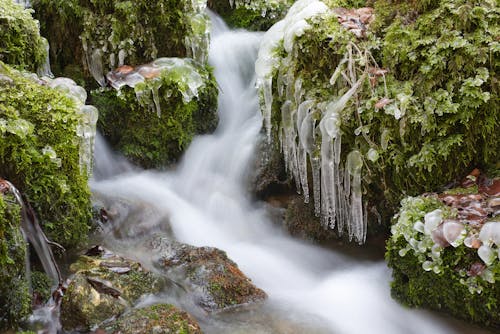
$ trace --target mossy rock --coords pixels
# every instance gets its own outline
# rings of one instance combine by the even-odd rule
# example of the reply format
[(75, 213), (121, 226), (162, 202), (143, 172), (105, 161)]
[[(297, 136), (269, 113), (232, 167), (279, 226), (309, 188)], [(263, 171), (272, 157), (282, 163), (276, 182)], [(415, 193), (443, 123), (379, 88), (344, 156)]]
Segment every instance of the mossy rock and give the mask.
[(24, 7), (10, 0), (0, 0), (0, 61), (35, 73), (45, 62), (47, 57), (46, 42), (40, 35), (38, 21), (34, 20), (32, 16), (32, 11), (24, 9)]
[[(367, 215), (371, 228), (381, 222), (387, 225), (404, 195), (415, 195), (428, 191), (435, 191), (451, 180), (459, 179), (467, 170), (500, 161), (498, 148), (500, 129), (498, 88), (499, 52), (497, 36), (500, 9), (494, 1), (478, 2), (471, 1), (407, 2), (404, 6), (415, 6), (411, 19), (403, 19), (408, 12), (402, 10), (379, 23), (377, 19), (386, 9), (375, 1), (375, 9), (367, 19), (358, 12), (342, 10), (338, 7), (351, 7), (352, 1), (324, 1), (327, 9), (321, 8), (316, 16), (307, 20), (307, 27), (294, 33), (293, 28), (274, 42), (269, 53), (262, 54), (264, 74), (259, 77), (261, 87), (272, 85), (272, 105), (267, 106), (261, 89), (262, 107), (265, 115), (271, 110), (270, 124), (275, 138), (282, 134), (285, 155), (289, 157), (288, 171), (303, 188), (297, 170), (300, 145), (308, 145), (306, 171), (311, 198), (315, 171), (321, 168), (322, 129), (339, 138), (334, 160), (339, 160), (336, 172), (341, 182), (333, 182), (324, 191), (337, 187), (339, 206), (352, 210), (353, 181), (359, 176), (362, 184), (355, 192), (363, 197), (363, 216)], [(311, 131), (301, 131), (296, 125), (299, 106), (308, 99), (313, 102), (308, 111)], [(324, 219), (328, 212), (344, 212), (329, 209), (322, 213), (323, 223), (333, 226), (352, 219)], [(366, 20), (358, 30), (344, 28), (349, 26), (347, 19)], [(341, 108), (334, 103), (343, 96), (348, 98)], [(340, 231), (351, 233), (347, 224)], [(272, 62), (265, 62), (266, 54), (271, 56)], [(310, 161), (319, 158), (319, 163), (313, 166)], [(334, 147), (334, 138), (326, 143)], [(326, 148), (322, 156), (328, 156)]]
[(393, 280), (391, 284), (391, 293), (394, 298), (405, 305), (440, 310), (462, 319), (489, 327), (500, 328), (500, 263), (497, 250), (500, 241), (491, 233), (500, 229), (500, 179), (484, 182), (480, 181), (478, 186), (471, 185), (448, 190), (441, 194), (431, 194), (403, 199), (399, 213), (395, 216), (392, 228), (392, 235), (387, 244), (386, 260), (393, 271)]
[(31, 310), (31, 295), (29, 291), (29, 285), (27, 277), (26, 268), (27, 244), (21, 232), (21, 220), (20, 207), (17, 203), (13, 195), (8, 192), (4, 193), (0, 189), (0, 301), (0, 331), (5, 331), (9, 329), (17, 329), (21, 320), (29, 314)]
[(125, 63), (136, 65), (145, 63), (160, 57), (192, 57), (202, 62), (206, 62), (208, 53), (208, 16), (204, 13), (204, 2), (186, 0), (136, 1), (115, 0), (107, 1), (65, 0), (36, 0), (32, 3), (36, 17), (40, 20), (42, 34), (48, 38), (50, 45), (53, 70), (58, 75), (68, 76), (67, 71), (73, 71), (76, 66), (84, 69), (82, 76), (86, 78), (93, 77), (103, 85), (103, 76), (112, 69)]
[(275, 23), (283, 18), (288, 10), (294, 2), (293, 0), (274, 0), (270, 1), (256, 0), (247, 1), (237, 0), (208, 0), (207, 3), (209, 8), (221, 16), (230, 27), (237, 28), (241, 28), (254, 31), (266, 31)]
[(152, 241), (153, 246), (159, 253), (159, 257), (152, 262), (154, 266), (165, 273), (169, 278), (177, 282), (184, 282), (184, 286), (192, 296), (195, 303), (208, 312), (218, 311), (243, 305), (262, 301), (267, 298), (266, 293), (254, 285), (249, 278), (245, 276), (234, 262), (228, 258), (226, 253), (216, 248), (208, 247), (196, 247), (169, 240), (165, 238), (157, 237)]
[(61, 306), (61, 322), (64, 328), (69, 329), (77, 328), (87, 330), (109, 318), (118, 316), (131, 306), (144, 294), (153, 294), (159, 292), (163, 283), (162, 279), (143, 269), (140, 264), (113, 254), (101, 248), (94, 247), (93, 249), (100, 249), (102, 253), (81, 256), (78, 261), (71, 265), (70, 270), (74, 273), (64, 295)]
[(3, 177), (11, 182), (23, 193), (35, 212), (46, 235), (52, 240), (66, 246), (73, 246), (85, 240), (90, 224), (91, 214), (90, 195), (87, 172), (80, 165), (81, 140), (77, 133), (78, 127), (84, 122), (80, 113), (80, 107), (75, 100), (65, 93), (49, 87), (47, 83), (39, 80), (36, 76), (16, 71), (0, 63), (0, 168)]
[(198, 324), (194, 318), (184, 311), (178, 309), (174, 306), (169, 304), (160, 304), (133, 310), (123, 315), (110, 325), (105, 327), (107, 332), (114, 333), (118, 332), (124, 334), (147, 334), (151, 333), (164, 334), (176, 333), (189, 334), (201, 334), (202, 332)]
[[(214, 130), (218, 122), (217, 111), (217, 97), (218, 91), (211, 69), (190, 59), (170, 58), (160, 58), (154, 62), (169, 64), (167, 68), (158, 69), (152, 65), (144, 65), (126, 76), (114, 71), (111, 76), (121, 76), (119, 80), (127, 80), (147, 68), (158, 70), (157, 76), (145, 79), (141, 77), (141, 82), (133, 84), (134, 88), (124, 85), (117, 91), (113, 89), (100, 89), (92, 92), (92, 103), (101, 110), (98, 126), (101, 132), (105, 136), (112, 147), (125, 155), (131, 161), (145, 168), (162, 168), (178, 160), (184, 150), (188, 146), (195, 134), (207, 133)], [(119, 85), (118, 80), (114, 84)]]

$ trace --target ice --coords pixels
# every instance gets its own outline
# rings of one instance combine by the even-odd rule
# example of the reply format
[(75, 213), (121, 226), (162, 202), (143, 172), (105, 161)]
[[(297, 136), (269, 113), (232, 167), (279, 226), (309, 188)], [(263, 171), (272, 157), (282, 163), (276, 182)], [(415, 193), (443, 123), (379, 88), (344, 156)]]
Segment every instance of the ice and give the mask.
[(478, 255), (484, 263), (488, 266), (492, 265), (497, 256), (491, 247), (487, 245), (482, 245), (478, 250)]
[(482, 244), (490, 245), (494, 244), (498, 246), (500, 246), (500, 222), (496, 221), (492, 221), (484, 224), (479, 234), (479, 239), (484, 243)]
[(97, 48), (98, 49), (93, 50), (90, 57), (89, 70), (94, 79), (98, 82), (101, 87), (105, 87), (106, 86), (106, 82), (104, 76), (103, 59), (103, 53), (101, 49)]
[(442, 221), (443, 217), (443, 213), (441, 209), (437, 209), (433, 211), (426, 214), (425, 213), (424, 220), (424, 230), (425, 234), (429, 235), (431, 234), (433, 230), (435, 230)]
[(346, 168), (351, 176), (352, 177), (352, 181), (350, 193), (351, 193), (351, 218), (348, 225), (349, 227), (349, 237), (357, 240), (360, 244), (365, 242), (366, 228), (365, 221), (363, 217), (362, 199), (361, 180), (361, 173), (363, 162), (361, 153), (357, 150), (352, 150), (347, 157)]

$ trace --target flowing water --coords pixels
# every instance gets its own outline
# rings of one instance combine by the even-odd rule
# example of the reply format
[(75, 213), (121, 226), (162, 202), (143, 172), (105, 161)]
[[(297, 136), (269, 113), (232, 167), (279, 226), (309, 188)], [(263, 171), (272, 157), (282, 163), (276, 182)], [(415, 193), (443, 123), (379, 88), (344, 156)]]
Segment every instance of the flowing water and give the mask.
[[(95, 197), (102, 200), (118, 198), (138, 205), (139, 210), (103, 234), (102, 238), (105, 245), (147, 264), (152, 256), (142, 249), (134, 247), (134, 240), (165, 228), (161, 225), (168, 221), (171, 231), (177, 240), (197, 246), (211, 246), (223, 249), (256, 284), (268, 293), (269, 298), (263, 306), (241, 311), (208, 316), (168, 294), (150, 297), (149, 301), (165, 301), (179, 304), (195, 315), (206, 333), (454, 333), (464, 332), (458, 326), (426, 312), (405, 309), (391, 299), (389, 290), (390, 272), (383, 261), (364, 260), (314, 246), (292, 239), (271, 222), (264, 205), (253, 201), (247, 191), (247, 183), (262, 122), (255, 85), (254, 64), (262, 34), (229, 30), (215, 17), (209, 58), (220, 87), (219, 106), (220, 125), (214, 134), (196, 137), (176, 170), (167, 172), (134, 171), (122, 161), (110, 160), (111, 152), (101, 149), (102, 141), (98, 140), (96, 177), (91, 185)], [(140, 220), (141, 227), (134, 226)]]

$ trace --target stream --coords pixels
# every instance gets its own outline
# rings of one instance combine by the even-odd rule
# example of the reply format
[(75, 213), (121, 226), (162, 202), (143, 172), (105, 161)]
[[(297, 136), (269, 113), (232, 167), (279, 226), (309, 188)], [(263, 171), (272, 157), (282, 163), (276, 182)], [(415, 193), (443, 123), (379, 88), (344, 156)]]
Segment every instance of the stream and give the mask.
[(145, 208), (130, 214), (119, 223), (106, 229), (97, 237), (106, 247), (139, 261), (147, 267), (151, 260), (151, 254), (139, 247), (140, 240), (160, 231), (168, 230), (181, 242), (198, 246), (212, 246), (224, 250), (254, 282), (270, 296), (264, 305), (208, 316), (194, 306), (170, 293), (149, 297), (143, 303), (166, 302), (178, 305), (194, 315), (205, 333), (380, 333), (388, 334), (410, 333), (485, 333), (468, 325), (429, 312), (404, 308), (390, 298), (390, 271), (382, 260), (374, 260), (367, 256), (354, 256), (330, 249), (326, 249), (293, 239), (272, 222), (265, 204), (254, 201), (248, 191), (248, 181), (252, 171), (254, 155), (261, 133), (262, 120), (255, 83), (254, 65), (262, 33), (229, 30), (218, 17), (213, 17), (213, 29), (209, 60), (220, 87), (219, 104), (219, 125), (214, 134), (196, 137), (175, 170), (163, 172), (138, 170), (106, 148), (102, 138), (98, 138), (96, 146), (96, 165), (91, 188), (95, 197), (103, 201), (119, 198)]

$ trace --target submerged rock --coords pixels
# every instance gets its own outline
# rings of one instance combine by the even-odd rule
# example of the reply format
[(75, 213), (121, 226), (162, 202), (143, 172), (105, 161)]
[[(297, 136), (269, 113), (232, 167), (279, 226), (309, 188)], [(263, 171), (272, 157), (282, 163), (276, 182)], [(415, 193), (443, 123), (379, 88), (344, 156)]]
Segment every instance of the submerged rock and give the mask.
[(419, 197), (410, 197), (403, 200), (401, 208), (391, 229), (392, 235), (387, 244), (386, 259), (393, 270), (392, 295), (399, 301), (411, 306), (445, 310), (455, 316), (484, 325), (496, 327), (500, 327), (500, 247), (500, 217), (491, 203), (500, 198), (500, 193), (491, 192), (500, 184), (500, 178), (490, 179), (475, 171), (476, 176), (470, 174), (458, 187), (439, 194), (430, 193)]
[(133, 310), (124, 314), (111, 324), (104, 327), (107, 333), (136, 334), (148, 334), (152, 333), (159, 334), (182, 333), (189, 334), (201, 334), (202, 332), (197, 322), (187, 313), (176, 308), (175, 306), (167, 304), (159, 304), (143, 308)]
[(69, 329), (79, 328), (87, 330), (109, 318), (119, 316), (127, 309), (133, 306), (136, 301), (144, 294), (150, 294), (159, 292), (163, 284), (162, 279), (152, 273), (145, 270), (140, 264), (133, 261), (116, 255), (102, 248), (96, 247), (88, 251), (87, 255), (81, 256), (77, 262), (71, 265), (70, 269), (74, 274), (70, 279), (61, 304), (61, 322), (64, 328)]
[(159, 58), (150, 63), (134, 67), (130, 66), (122, 66), (107, 74), (107, 80), (116, 89), (100, 89), (92, 92), (92, 101), (101, 111), (98, 125), (102, 133), (113, 147), (121, 152), (129, 159), (145, 168), (161, 168), (177, 160), (191, 141), (194, 135), (213, 131), (217, 124), (217, 85), (210, 69), (188, 58)]
[(242, 273), (235, 262), (229, 259), (224, 251), (210, 247), (196, 247), (171, 241), (165, 238), (155, 238), (151, 243), (153, 248), (159, 251), (159, 256), (154, 261), (153, 265), (165, 273), (170, 278), (178, 282), (183, 282), (185, 287), (192, 296), (194, 302), (205, 310), (211, 312), (262, 301), (267, 297), (266, 293), (252, 284), (251, 280)]

